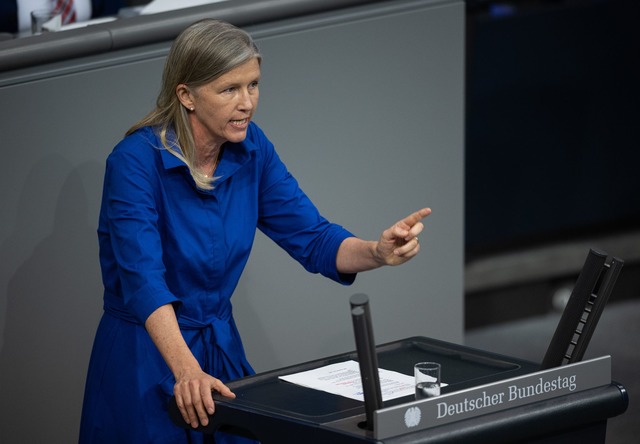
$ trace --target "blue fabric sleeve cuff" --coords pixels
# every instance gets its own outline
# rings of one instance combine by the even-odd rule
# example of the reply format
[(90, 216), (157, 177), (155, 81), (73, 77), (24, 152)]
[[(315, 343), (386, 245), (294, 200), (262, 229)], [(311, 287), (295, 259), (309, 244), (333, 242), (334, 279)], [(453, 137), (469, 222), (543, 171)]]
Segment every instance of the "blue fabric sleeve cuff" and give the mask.
[(139, 289), (126, 303), (126, 307), (129, 312), (133, 314), (137, 321), (144, 325), (148, 317), (157, 309), (164, 305), (171, 304), (177, 309), (181, 302), (170, 292), (166, 288), (164, 289), (153, 288), (149, 286), (146, 286)]
[(320, 273), (324, 276), (333, 280), (343, 285), (350, 285), (354, 283), (357, 273), (340, 273), (337, 269), (337, 255), (339, 247), (345, 239), (355, 236), (347, 230), (340, 226), (334, 224), (334, 229), (331, 238), (326, 243), (324, 257), (331, 258), (331, 261), (326, 261)]

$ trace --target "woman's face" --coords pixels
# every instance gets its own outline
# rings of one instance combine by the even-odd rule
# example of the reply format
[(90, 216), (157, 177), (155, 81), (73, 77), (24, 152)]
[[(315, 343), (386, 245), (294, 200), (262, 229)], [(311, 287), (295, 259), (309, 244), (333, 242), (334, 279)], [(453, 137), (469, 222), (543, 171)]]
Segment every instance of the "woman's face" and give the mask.
[(177, 86), (176, 92), (181, 102), (189, 111), (189, 117), (195, 141), (197, 148), (218, 148), (225, 142), (240, 142), (244, 140), (250, 120), (257, 107), (259, 95), (260, 66), (258, 60), (254, 58), (204, 85), (194, 88), (190, 88), (183, 84)]

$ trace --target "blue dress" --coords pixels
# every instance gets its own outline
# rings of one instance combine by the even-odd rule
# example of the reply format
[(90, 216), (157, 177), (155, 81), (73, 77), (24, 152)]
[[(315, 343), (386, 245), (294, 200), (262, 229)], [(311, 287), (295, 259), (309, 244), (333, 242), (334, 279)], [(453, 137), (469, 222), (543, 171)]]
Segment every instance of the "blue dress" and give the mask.
[[(185, 164), (163, 148), (154, 130), (148, 126), (127, 137), (116, 146), (107, 161), (98, 232), (104, 293), (104, 313), (97, 331), (88, 371), (80, 434), (80, 443), (171, 443), (202, 442), (203, 435), (172, 425), (166, 407), (176, 381), (144, 328), (144, 322), (153, 311), (165, 304), (173, 304), (183, 336), (205, 371), (225, 382), (254, 373), (245, 356), (240, 337), (232, 316), (231, 297), (247, 261), (257, 227), (284, 249), (309, 272), (319, 273), (342, 284), (351, 284), (356, 276), (337, 273), (335, 260), (338, 248), (344, 239), (353, 235), (343, 228), (324, 219), (280, 160), (272, 145), (257, 125), (251, 123), (244, 142), (226, 144), (215, 174), (219, 177), (210, 192), (197, 188)], [(216, 442), (227, 442), (228, 437), (216, 437)]]

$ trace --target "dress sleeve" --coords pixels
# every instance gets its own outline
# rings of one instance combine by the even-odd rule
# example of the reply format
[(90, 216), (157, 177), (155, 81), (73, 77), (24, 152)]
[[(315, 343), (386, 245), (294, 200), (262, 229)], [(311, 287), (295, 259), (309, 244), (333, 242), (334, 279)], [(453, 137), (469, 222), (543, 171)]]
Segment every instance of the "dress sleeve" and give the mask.
[(144, 323), (149, 315), (160, 306), (170, 303), (177, 303), (178, 299), (170, 292), (165, 281), (165, 267), (163, 261), (163, 251), (158, 221), (160, 216), (156, 196), (158, 185), (157, 156), (147, 147), (134, 144), (136, 138), (131, 136), (116, 148), (107, 160), (101, 217), (101, 230), (105, 230), (108, 240), (102, 248), (111, 249), (100, 256), (111, 257), (114, 262), (112, 269), (116, 274), (125, 307), (140, 323)]
[(280, 159), (271, 143), (258, 128), (254, 128), (256, 132), (255, 137), (260, 145), (260, 152), (264, 163), (260, 185), (259, 206), (259, 229), (278, 244), (303, 266), (307, 271), (320, 274), (342, 284), (348, 285), (354, 282), (356, 274), (342, 274), (337, 271), (336, 258), (339, 247), (343, 240), (354, 235), (341, 226), (330, 222), (322, 216)]

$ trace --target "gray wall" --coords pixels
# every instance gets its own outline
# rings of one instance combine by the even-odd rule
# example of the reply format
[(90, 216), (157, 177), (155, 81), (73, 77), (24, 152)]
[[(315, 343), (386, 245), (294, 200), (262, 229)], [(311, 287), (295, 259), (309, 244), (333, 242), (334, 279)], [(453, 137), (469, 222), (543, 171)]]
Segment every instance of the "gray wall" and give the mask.
[[(247, 28), (257, 39), (264, 58), (260, 108), (256, 119), (274, 142), (281, 156), (325, 215), (365, 238), (378, 238), (380, 231), (420, 206), (431, 206), (434, 211), (421, 238), (423, 254), (405, 266), (361, 274), (353, 286), (343, 287), (306, 272), (260, 233), (245, 273), (234, 296), (236, 318), (251, 362), (259, 372), (354, 349), (347, 298), (358, 291), (370, 295), (376, 342), (383, 343), (418, 334), (461, 343), (463, 323), (463, 13), (463, 2), (397, 1), (387, 5), (362, 7), (348, 14), (326, 14)], [(77, 432), (85, 373), (94, 332), (101, 312), (101, 288), (95, 235), (105, 158), (126, 129), (154, 105), (167, 43), (0, 74), (0, 132), (3, 154), (0, 171), (0, 442), (73, 442)]]

